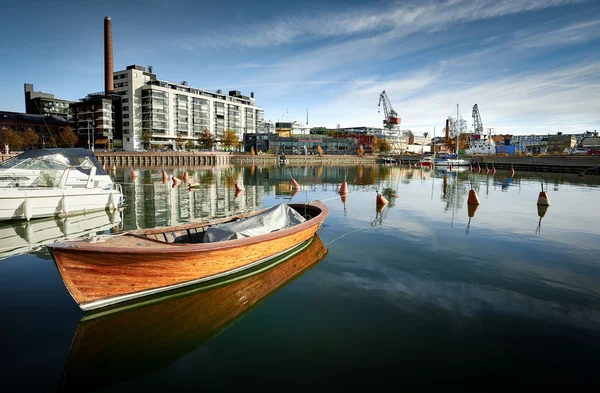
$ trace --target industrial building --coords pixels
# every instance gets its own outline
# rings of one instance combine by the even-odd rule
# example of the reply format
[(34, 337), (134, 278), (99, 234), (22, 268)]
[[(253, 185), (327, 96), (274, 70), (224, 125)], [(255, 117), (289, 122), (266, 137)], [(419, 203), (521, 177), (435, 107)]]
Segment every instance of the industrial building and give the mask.
[(68, 118), (69, 114), (69, 104), (73, 102), (71, 101), (55, 98), (53, 94), (42, 92), (44, 91), (34, 91), (34, 84), (24, 83), (25, 111), (28, 114), (34, 114), (48, 116), (60, 116)]

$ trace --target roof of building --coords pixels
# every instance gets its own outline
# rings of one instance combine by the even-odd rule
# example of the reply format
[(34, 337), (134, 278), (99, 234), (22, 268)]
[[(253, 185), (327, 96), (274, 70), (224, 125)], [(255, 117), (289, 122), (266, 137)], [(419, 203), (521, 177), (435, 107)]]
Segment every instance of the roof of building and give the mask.
[(68, 125), (68, 120), (64, 117), (52, 115), (48, 116), (15, 112), (0, 111), (0, 121), (17, 122), (27, 122), (56, 125)]

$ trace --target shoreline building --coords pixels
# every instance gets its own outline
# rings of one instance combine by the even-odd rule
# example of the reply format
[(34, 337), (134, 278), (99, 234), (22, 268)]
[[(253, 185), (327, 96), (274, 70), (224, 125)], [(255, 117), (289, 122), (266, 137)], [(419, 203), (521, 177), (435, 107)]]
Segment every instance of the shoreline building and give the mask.
[[(122, 146), (125, 151), (144, 149), (144, 132), (149, 136), (151, 145), (159, 145), (176, 147), (176, 139), (180, 137), (185, 141), (196, 141), (205, 129), (209, 130), (218, 141), (227, 129), (236, 132), (239, 140), (243, 140), (243, 134), (262, 131), (264, 120), (264, 110), (256, 105), (253, 92), (249, 97), (241, 95), (240, 91), (231, 91), (226, 95), (219, 90), (213, 92), (188, 86), (188, 82), (174, 83), (158, 79), (152, 68), (136, 65), (130, 65), (124, 70), (114, 72), (114, 93), (121, 96), (123, 129)], [(121, 144), (115, 139), (115, 146)]]
[(74, 103), (71, 101), (55, 98), (53, 94), (42, 92), (44, 91), (34, 91), (34, 84), (24, 83), (25, 113), (30, 114), (34, 114), (46, 116), (60, 116), (68, 118), (69, 114), (69, 104)]

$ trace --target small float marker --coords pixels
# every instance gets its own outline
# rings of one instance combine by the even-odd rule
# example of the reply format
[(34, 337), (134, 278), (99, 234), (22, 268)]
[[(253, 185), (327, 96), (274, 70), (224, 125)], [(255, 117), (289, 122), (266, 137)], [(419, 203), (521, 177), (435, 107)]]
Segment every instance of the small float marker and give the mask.
[(132, 181), (135, 181), (137, 177), (137, 174), (133, 169), (132, 167), (131, 170)]
[(479, 164), (478, 163), (477, 169), (478, 173), (481, 173), (481, 168)]
[(166, 184), (168, 180), (168, 174), (163, 170), (162, 174), (162, 178), (163, 184)]
[(537, 205), (548, 206), (552, 205), (551, 204), (547, 195), (545, 191), (541, 191), (538, 198)]
[(292, 178), (291, 182), (292, 184), (292, 188), (297, 189), (301, 188), (300, 187), (299, 183), (294, 179)]
[(376, 200), (376, 204), (380, 206), (384, 206), (388, 204), (388, 200), (381, 194), (378, 193), (377, 196)]
[(493, 176), (496, 172), (496, 170), (494, 166), (492, 164), (492, 174)]
[(515, 171), (513, 167), (512, 168), (512, 164), (511, 167), (510, 174), (512, 178), (515, 174)]
[(469, 172), (472, 172), (473, 170), (473, 169), (472, 165), (469, 165)]
[(471, 189), (469, 192), (468, 197), (468, 204), (473, 205), (479, 205), (480, 203), (479, 199), (475, 190)]
[(347, 194), (348, 192), (348, 186), (346, 181), (342, 182), (342, 183), (338, 192), (340, 194)]
[(243, 191), (244, 191), (244, 187), (238, 183), (236, 182), (235, 181), (235, 186), (236, 192)]
[(183, 177), (183, 182), (187, 184), (188, 182), (189, 184), (189, 176), (187, 171), (185, 171)]

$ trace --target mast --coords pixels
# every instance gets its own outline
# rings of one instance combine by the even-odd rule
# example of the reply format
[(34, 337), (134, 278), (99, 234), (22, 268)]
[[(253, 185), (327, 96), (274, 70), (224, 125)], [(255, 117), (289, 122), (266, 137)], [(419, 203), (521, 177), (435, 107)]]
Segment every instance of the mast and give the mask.
[(458, 159), (459, 145), (459, 137), (460, 133), (459, 122), (458, 116), (459, 118), (459, 104), (457, 104), (457, 110), (456, 129), (457, 134), (456, 145), (456, 151), (457, 157)]

